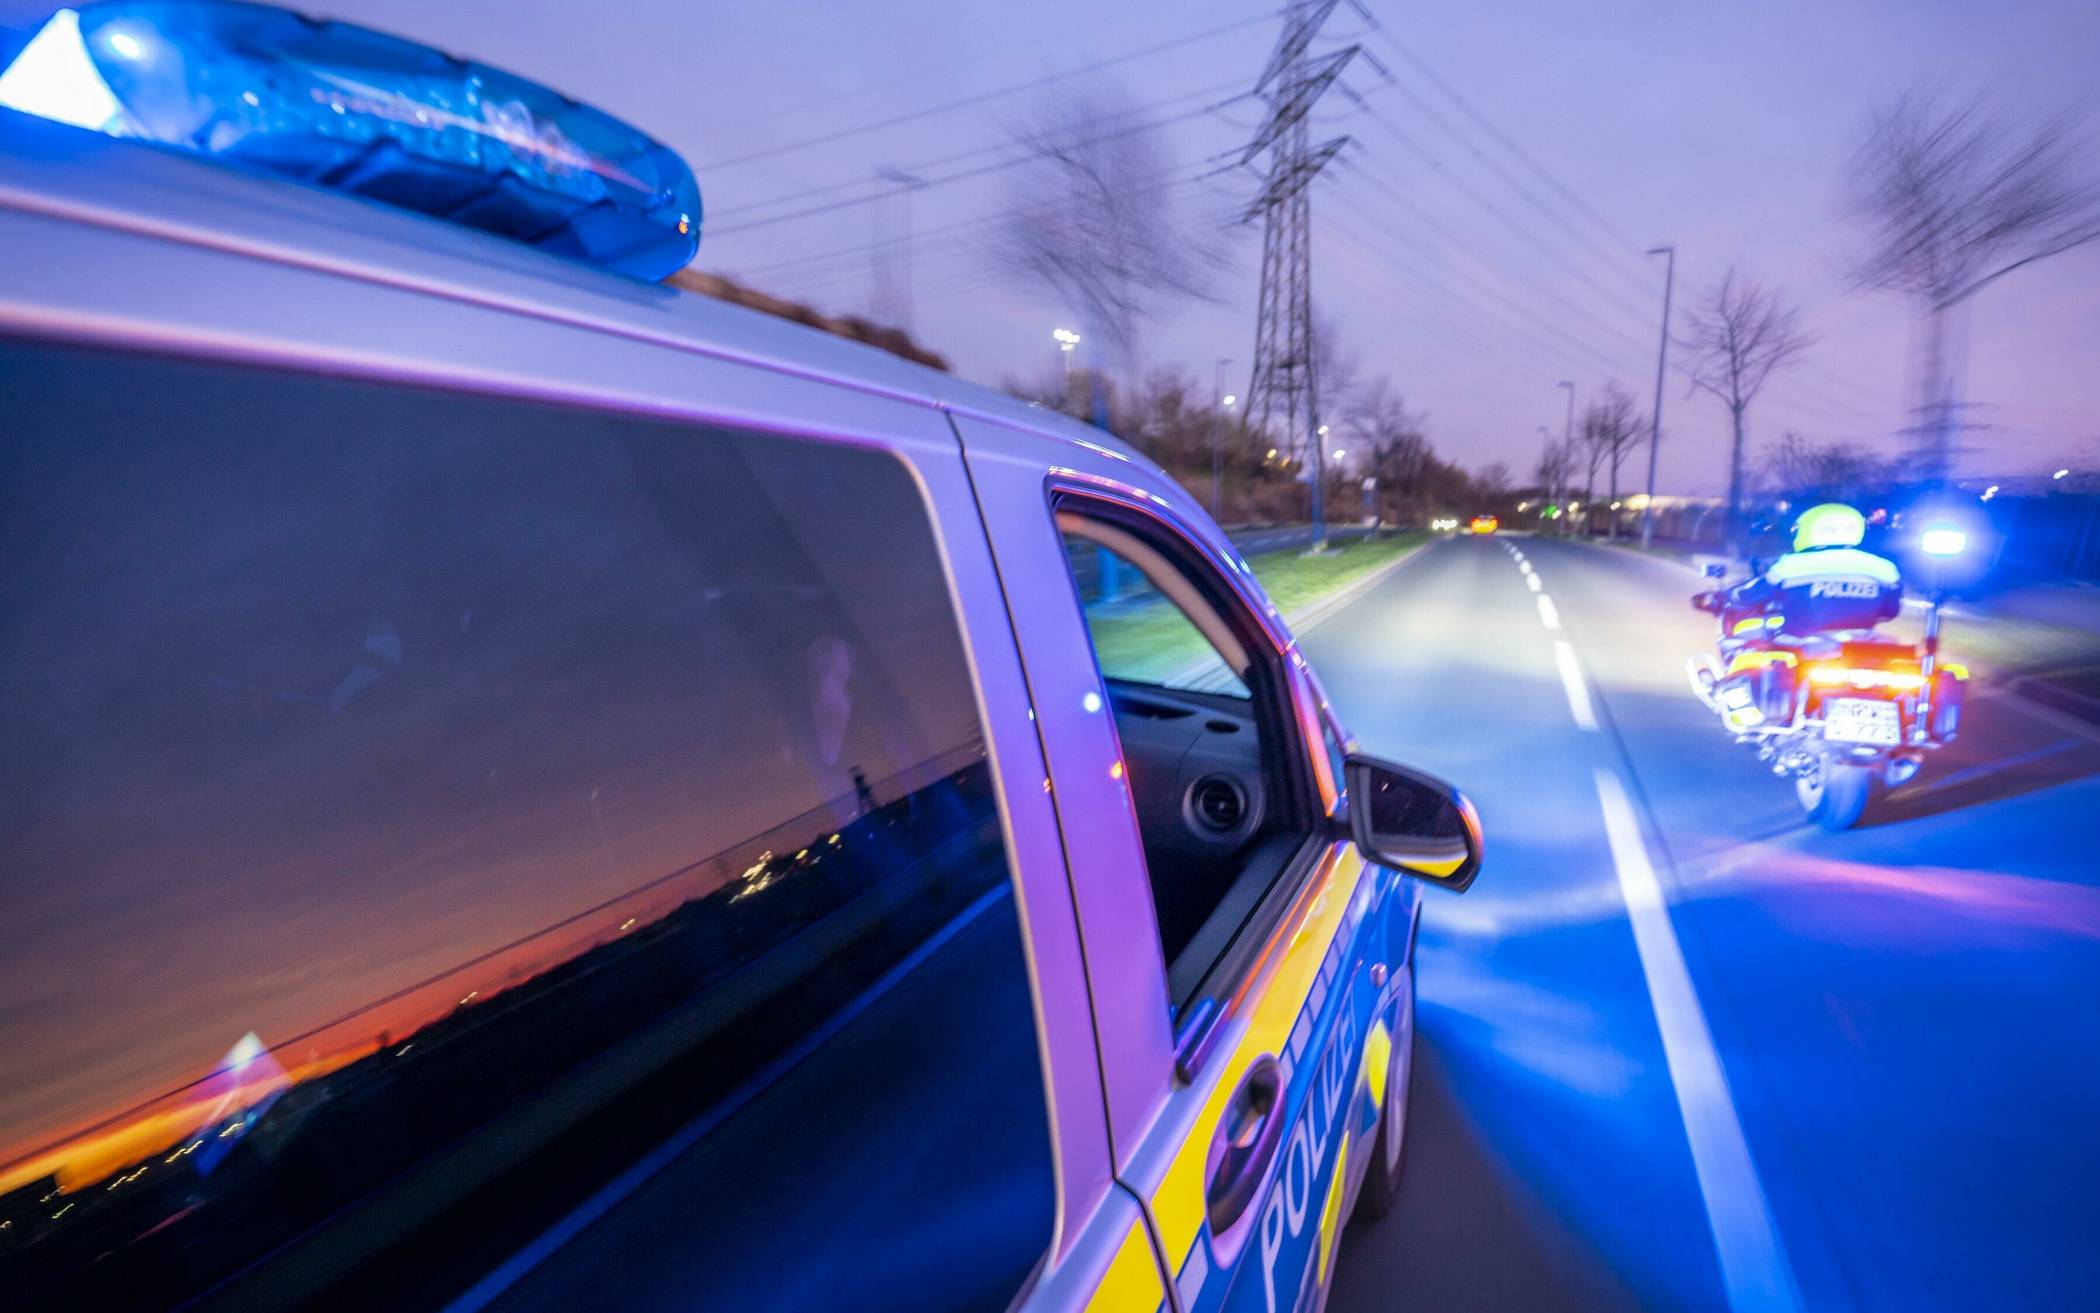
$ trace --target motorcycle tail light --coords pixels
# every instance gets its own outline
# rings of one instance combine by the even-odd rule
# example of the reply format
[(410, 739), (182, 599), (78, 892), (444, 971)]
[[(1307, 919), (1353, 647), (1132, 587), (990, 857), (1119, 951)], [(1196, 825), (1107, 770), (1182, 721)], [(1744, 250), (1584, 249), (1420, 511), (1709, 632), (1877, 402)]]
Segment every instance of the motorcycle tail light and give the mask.
[(1831, 666), (1816, 666), (1809, 671), (1810, 683), (1823, 687), (1848, 686), (1863, 689), (1883, 689), (1899, 692), (1915, 691), (1923, 687), (1925, 680), (1919, 673), (1884, 669), (1858, 668)]

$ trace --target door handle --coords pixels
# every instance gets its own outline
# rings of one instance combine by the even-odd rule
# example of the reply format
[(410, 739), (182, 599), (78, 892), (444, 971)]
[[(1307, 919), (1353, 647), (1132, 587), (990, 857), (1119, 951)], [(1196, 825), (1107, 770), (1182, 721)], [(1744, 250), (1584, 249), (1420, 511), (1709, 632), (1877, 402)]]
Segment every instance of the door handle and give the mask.
[(1206, 1199), (1209, 1222), (1214, 1235), (1229, 1229), (1249, 1207), (1280, 1146), (1283, 1117), (1283, 1091), (1280, 1067), (1274, 1057), (1266, 1054), (1254, 1062), (1227, 1105), (1211, 1144)]

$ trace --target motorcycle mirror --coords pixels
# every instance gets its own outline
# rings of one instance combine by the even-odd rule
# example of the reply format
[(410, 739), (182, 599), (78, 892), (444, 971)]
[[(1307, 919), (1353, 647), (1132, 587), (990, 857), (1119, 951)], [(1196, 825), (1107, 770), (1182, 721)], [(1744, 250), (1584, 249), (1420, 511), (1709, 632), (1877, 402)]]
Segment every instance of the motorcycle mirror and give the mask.
[(1725, 577), (1726, 567), (1724, 563), (1718, 562), (1709, 562), (1704, 566), (1703, 571), (1704, 576), (1711, 579), (1720, 579)]

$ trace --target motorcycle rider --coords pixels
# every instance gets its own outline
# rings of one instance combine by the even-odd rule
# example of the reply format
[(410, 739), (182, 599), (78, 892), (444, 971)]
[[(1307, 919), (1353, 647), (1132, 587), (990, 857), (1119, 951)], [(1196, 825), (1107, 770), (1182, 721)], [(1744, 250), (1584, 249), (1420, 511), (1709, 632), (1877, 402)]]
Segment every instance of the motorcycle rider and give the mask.
[(1737, 661), (1744, 649), (1790, 646), (1789, 642), (1832, 631), (1869, 629), (1900, 614), (1903, 587), (1900, 572), (1892, 561), (1860, 548), (1867, 523), (1857, 510), (1841, 503), (1826, 503), (1807, 508), (1795, 522), (1794, 550), (1776, 559), (1757, 576), (1715, 597), (1721, 621), (1720, 652), (1730, 674), (1724, 677), (1716, 666), (1702, 680), (1729, 727), (1740, 732), (1768, 720), (1790, 718), (1796, 691), (1792, 661)]
[(1823, 503), (1805, 510), (1795, 523), (1794, 550), (1776, 559), (1759, 575), (1728, 591), (1721, 613), (1724, 652), (1783, 635), (1796, 637), (1845, 629), (1869, 629), (1900, 614), (1903, 586), (1899, 569), (1891, 560), (1860, 548), (1867, 522), (1856, 509), (1841, 503)]

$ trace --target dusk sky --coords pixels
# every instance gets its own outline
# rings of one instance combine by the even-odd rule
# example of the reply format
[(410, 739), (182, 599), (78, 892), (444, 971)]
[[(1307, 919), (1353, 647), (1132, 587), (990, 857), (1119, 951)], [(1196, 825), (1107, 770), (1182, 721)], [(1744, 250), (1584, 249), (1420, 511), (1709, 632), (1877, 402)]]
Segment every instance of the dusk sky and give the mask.
[[(1437, 451), (1473, 468), (1498, 459), (1527, 474), (1537, 460), (1539, 426), (1562, 424), (1561, 378), (1575, 379), (1584, 398), (1615, 376), (1650, 404), (1663, 269), (1640, 252), (1655, 242), (1677, 242), (1679, 309), (1733, 260), (1797, 298), (1820, 344), (1750, 415), (1754, 450), (1788, 431), (1891, 453), (1913, 395), (1911, 309), (1893, 296), (1849, 291), (1842, 265), (1858, 232), (1841, 213), (1843, 171), (1870, 105), (1910, 86), (1986, 94), (2020, 114), (2075, 110), (2100, 134), (2092, 87), (2100, 8), (2090, 0), (2034, 0), (1995, 6), (1932, 0), (1709, 6), (1618, 0), (1418, 6), (1375, 0), (1376, 30), (1342, 7), (1329, 22), (1327, 48), (1358, 39), (1394, 78), (1359, 63), (1345, 79), (1364, 104), (1330, 93), (1314, 131), (1359, 143), (1314, 193), (1316, 311), (1339, 325), (1347, 349), (1426, 412)], [(1073, 0), (1054, 6), (907, 0), (855, 5), (645, 0), (565, 5), (539, 0), (331, 0), (313, 11), (363, 22), (516, 70), (640, 124), (682, 152), (699, 174), (707, 215), (698, 264), (843, 314), (870, 308), (870, 239), (901, 226), (904, 208), (873, 175), (890, 166), (930, 180), (914, 197), (916, 333), (974, 380), (1048, 376), (1058, 365), (1050, 330), (1085, 327), (1054, 296), (998, 272), (985, 250), (990, 218), (1016, 170), (982, 170), (1011, 157), (1010, 128), (1058, 95), (1106, 78), (1158, 117), (1179, 177), (1192, 180), (1254, 127), (1261, 108), (1249, 99), (1202, 111), (1250, 87), (1280, 28), (1274, 7), (1255, 0)], [(2100, 463), (2100, 247), (2091, 247), (2004, 279), (1974, 302), (1965, 399), (1974, 402), (1968, 473), (2020, 473)], [(1147, 365), (1182, 365), (1206, 384), (1227, 356), (1226, 390), (1244, 393), (1253, 340), (1258, 230), (1238, 228), (1212, 304), (1192, 304), (1149, 327)], [(1725, 480), (1725, 412), (1674, 376), (1666, 391), (1662, 490), (1717, 493)], [(1259, 181), (1244, 171), (1170, 190), (1186, 221), (1212, 223), (1243, 205)], [(1596, 214), (1584, 213), (1446, 97), (1424, 65)], [(0, 23), (33, 26), (49, 3), (0, 0)]]

